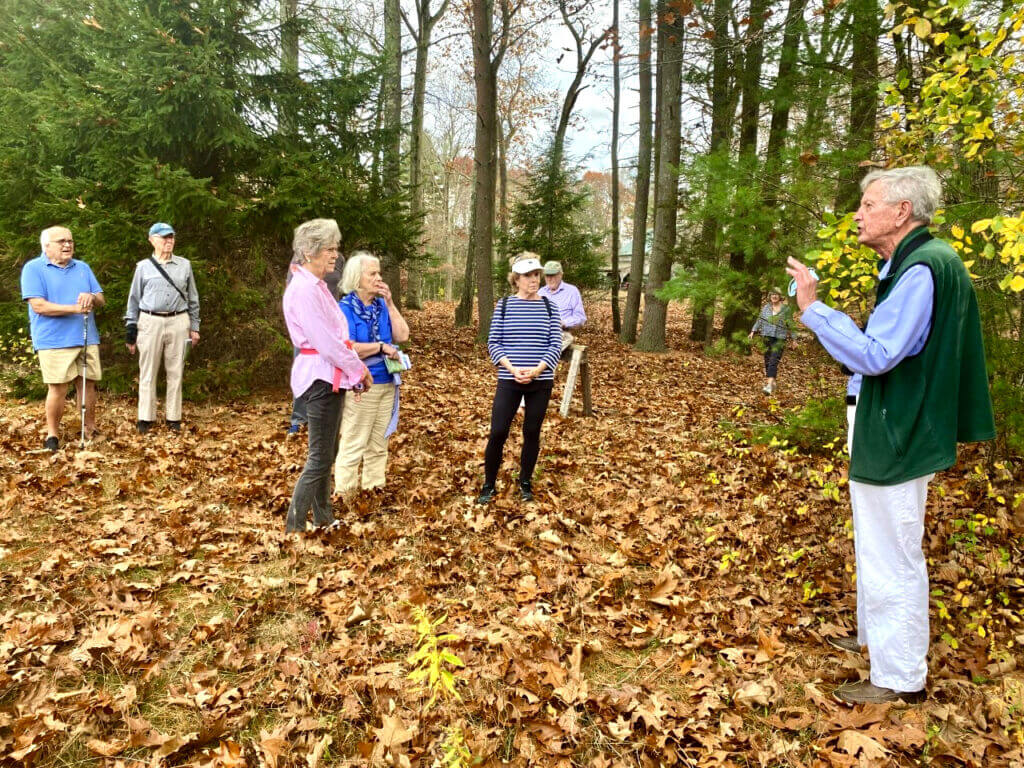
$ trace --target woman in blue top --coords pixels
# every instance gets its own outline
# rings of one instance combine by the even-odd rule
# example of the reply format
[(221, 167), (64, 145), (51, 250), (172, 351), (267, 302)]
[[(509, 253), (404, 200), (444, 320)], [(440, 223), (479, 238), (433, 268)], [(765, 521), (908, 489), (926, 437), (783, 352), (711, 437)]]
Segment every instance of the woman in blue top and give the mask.
[(495, 495), (495, 484), (510, 427), (521, 400), (526, 401), (519, 480), (520, 498), (525, 501), (532, 500), (532, 476), (538, 455), (541, 428), (551, 394), (555, 369), (561, 353), (561, 317), (557, 306), (538, 294), (542, 278), (542, 266), (536, 254), (525, 252), (516, 256), (509, 279), (516, 293), (499, 300), (491, 320), (488, 343), (491, 360), (498, 367), (498, 380), (492, 408), (491, 430), (485, 453), (485, 481), (477, 501), (481, 504), (489, 503)]
[(394, 302), (388, 285), (381, 280), (380, 261), (366, 251), (356, 251), (346, 262), (340, 284), (343, 295), (339, 305), (348, 323), (352, 346), (372, 374), (373, 386), (357, 401), (351, 392), (346, 392), (338, 454), (335, 463), (335, 484), (337, 492), (349, 497), (360, 490), (384, 487), (387, 459), (388, 439), (397, 426), (400, 376), (388, 372), (384, 358), (397, 359), (400, 352), (394, 344), (406, 342), (409, 337), (409, 328)]

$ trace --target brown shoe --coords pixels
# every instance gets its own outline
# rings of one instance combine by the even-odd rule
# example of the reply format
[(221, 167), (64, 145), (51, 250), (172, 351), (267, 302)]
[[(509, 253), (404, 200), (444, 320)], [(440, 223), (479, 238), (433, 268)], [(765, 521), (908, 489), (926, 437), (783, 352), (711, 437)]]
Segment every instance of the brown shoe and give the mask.
[(857, 654), (861, 654), (862, 650), (861, 646), (857, 640), (856, 632), (845, 636), (827, 636), (825, 639), (826, 643), (836, 649), (846, 651)]
[(874, 685), (867, 680), (842, 685), (834, 690), (833, 695), (838, 701), (849, 704), (897, 703), (907, 705), (919, 703), (925, 700), (926, 694), (923, 689), (915, 692), (902, 692)]

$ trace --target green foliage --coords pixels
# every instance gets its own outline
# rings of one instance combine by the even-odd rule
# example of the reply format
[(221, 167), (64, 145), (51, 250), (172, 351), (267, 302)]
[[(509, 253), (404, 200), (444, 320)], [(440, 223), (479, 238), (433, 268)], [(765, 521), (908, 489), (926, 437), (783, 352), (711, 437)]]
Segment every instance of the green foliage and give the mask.
[(461, 729), (453, 726), (446, 731), (445, 741), (442, 746), (442, 754), (440, 764), (443, 768), (467, 768), (474, 763), (472, 754), (466, 745), (464, 737)]
[[(557, 260), (562, 263), (565, 281), (583, 288), (596, 288), (604, 285), (605, 279), (602, 270), (602, 261), (597, 249), (601, 241), (600, 234), (587, 230), (582, 217), (590, 194), (573, 181), (560, 157), (555, 157), (553, 148), (549, 148), (529, 176), (523, 200), (514, 206), (508, 237), (507, 252), (513, 254), (523, 251), (531, 251), (540, 255), (543, 261)], [(499, 274), (504, 275), (507, 271), (507, 265), (503, 261)]]
[[(0, 30), (0, 282), (0, 330), (12, 331), (24, 322), (24, 308), (15, 289), (22, 264), (39, 253), (38, 232), (56, 222), (72, 228), (78, 257), (92, 265), (109, 304), (98, 316), (104, 350), (105, 386), (130, 381), (134, 360), (110, 355), (120, 347), (123, 308), (135, 263), (151, 251), (145, 233), (153, 220), (171, 221), (178, 234), (177, 252), (192, 261), (202, 304), (204, 340), (187, 370), (186, 391), (244, 393), (276, 368), (284, 382), (290, 357), (279, 306), (293, 228), (304, 220), (320, 216), (338, 219), (345, 248), (365, 247), (403, 259), (409, 252), (415, 230), (402, 200), (385, 196), (371, 166), (384, 138), (374, 127), (370, 111), (378, 78), (377, 62), (362, 53), (326, 21), (307, 20), (302, 30), (303, 49), (317, 66), (294, 80), (278, 74), (277, 7), (251, 0), (99, 0), (86, 6), (67, 0), (10, 0)], [(280, 115), (287, 115), (288, 133), (279, 128)]]
[(429, 694), (429, 698), (424, 708), (429, 711), (439, 698), (460, 700), (456, 688), (458, 681), (453, 670), (466, 666), (458, 656), (444, 648), (445, 644), (453, 642), (459, 639), (457, 635), (449, 633), (437, 634), (437, 629), (447, 618), (446, 614), (432, 620), (427, 612), (418, 606), (413, 606), (413, 613), (416, 620), (417, 641), (416, 650), (408, 657), (407, 662), (413, 667), (408, 676), (411, 681), (419, 686), (422, 693)]
[(824, 446), (834, 445), (838, 435), (845, 434), (845, 425), (846, 407), (844, 399), (832, 397), (823, 399), (812, 399), (802, 406), (783, 413), (782, 419), (778, 424), (761, 426), (754, 429), (751, 438), (753, 442), (769, 444), (785, 444), (799, 447), (803, 452), (812, 453), (821, 451)]
[(0, 385), (4, 391), (14, 397), (42, 397), (46, 391), (46, 387), (39, 378), (35, 355), (26, 328), (20, 326), (15, 333), (0, 332)]

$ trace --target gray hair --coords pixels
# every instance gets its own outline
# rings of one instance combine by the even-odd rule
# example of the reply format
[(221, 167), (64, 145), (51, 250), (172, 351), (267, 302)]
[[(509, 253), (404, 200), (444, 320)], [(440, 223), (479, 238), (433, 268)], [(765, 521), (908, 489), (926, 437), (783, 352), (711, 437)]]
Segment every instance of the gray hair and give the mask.
[(47, 228), (42, 231), (40, 235), (40, 245), (44, 252), (46, 247), (50, 241), (50, 236), (54, 230), (60, 229), (64, 229), (66, 228), (59, 225), (55, 225)]
[(910, 166), (906, 167), (872, 171), (865, 176), (859, 184), (863, 193), (873, 182), (882, 182), (884, 187), (883, 199), (888, 204), (893, 205), (905, 200), (911, 204), (912, 219), (926, 224), (930, 223), (936, 211), (942, 205), (942, 187), (940, 179), (934, 170), (927, 166)]
[(345, 264), (340, 283), (341, 294), (346, 295), (358, 289), (362, 275), (364, 262), (369, 261), (374, 261), (380, 264), (380, 259), (369, 251), (359, 250), (351, 254)]
[(300, 264), (307, 262), (322, 249), (336, 246), (340, 244), (341, 236), (337, 222), (333, 219), (312, 219), (301, 224), (294, 230), (293, 245), (293, 263)]

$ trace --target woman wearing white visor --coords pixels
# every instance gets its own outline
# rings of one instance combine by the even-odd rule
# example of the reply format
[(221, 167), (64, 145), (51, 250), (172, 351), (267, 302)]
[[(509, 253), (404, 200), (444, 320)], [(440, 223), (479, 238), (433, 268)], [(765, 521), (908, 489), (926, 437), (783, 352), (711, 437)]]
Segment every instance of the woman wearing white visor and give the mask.
[(498, 371), (497, 386), (492, 407), (491, 430), (485, 453), (485, 482), (476, 502), (488, 504), (493, 498), (504, 445), (520, 401), (525, 400), (525, 412), (519, 482), (520, 498), (525, 501), (533, 500), (531, 480), (539, 452), (540, 432), (553, 386), (554, 372), (561, 353), (561, 323), (559, 311), (547, 298), (537, 295), (542, 281), (542, 265), (536, 253), (524, 252), (515, 257), (509, 278), (516, 293), (498, 301), (491, 322), (488, 343), (490, 356)]

